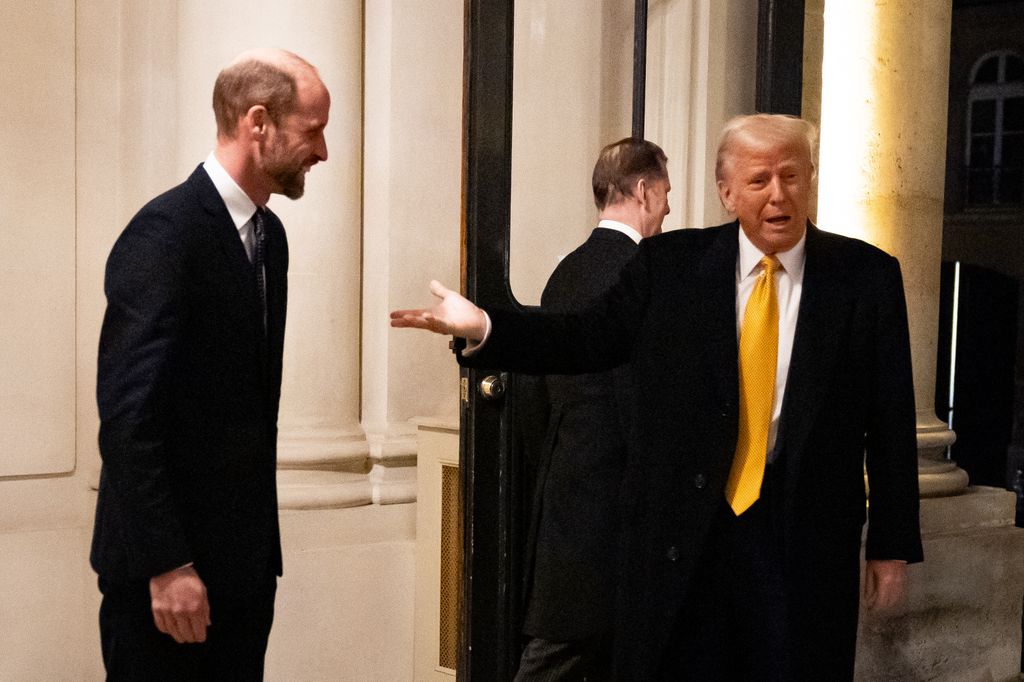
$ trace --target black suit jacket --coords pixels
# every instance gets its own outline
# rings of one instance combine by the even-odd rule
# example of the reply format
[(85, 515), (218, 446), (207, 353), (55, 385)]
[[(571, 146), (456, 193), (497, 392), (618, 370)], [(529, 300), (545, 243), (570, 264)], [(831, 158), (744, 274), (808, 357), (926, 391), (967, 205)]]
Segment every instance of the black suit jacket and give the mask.
[[(534, 551), (524, 632), (532, 636), (562, 642), (598, 635), (611, 629), (615, 595), (614, 578), (617, 554), (618, 494), (627, 453), (628, 417), (631, 411), (628, 368), (624, 366), (611, 371), (573, 376), (552, 375), (545, 378), (548, 428), (539, 459), (528, 546)], [(597, 227), (587, 241), (559, 262), (543, 293), (541, 303), (543, 310), (560, 312), (580, 310), (617, 282), (620, 270), (636, 252), (638, 246), (624, 233)]]
[(132, 219), (115, 244), (108, 259), (105, 282), (107, 305), (99, 346), (97, 395), (101, 422), (99, 442), (103, 461), (90, 562), (105, 582), (124, 583), (146, 579), (191, 562), (210, 590), (236, 594), (266, 587), (281, 570), (276, 488), (276, 441), (287, 289), (288, 248), (282, 224), (271, 212), (266, 217), (267, 326), (265, 331), (254, 271), (226, 207), (204, 169), (200, 166), (185, 182), (151, 201)]
[[(490, 310), (493, 327), (489, 342), (467, 364), (541, 373), (594, 371), (630, 360), (637, 399), (631, 453), (624, 479), (624, 536), (615, 660), (621, 678), (650, 679), (684, 598), (701, 555), (711, 522), (720, 509), (738, 433), (738, 352), (735, 302), (738, 223), (713, 228), (677, 231), (645, 240), (616, 285), (584, 314), (561, 316)], [(785, 467), (780, 525), (794, 657), (834, 646), (849, 651), (855, 640), (861, 531), (866, 515), (863, 469), (866, 462), (872, 494), (866, 558), (921, 560), (914, 405), (908, 329), (900, 269), (896, 259), (863, 242), (820, 231), (809, 224), (802, 297), (780, 425), (779, 464)]]

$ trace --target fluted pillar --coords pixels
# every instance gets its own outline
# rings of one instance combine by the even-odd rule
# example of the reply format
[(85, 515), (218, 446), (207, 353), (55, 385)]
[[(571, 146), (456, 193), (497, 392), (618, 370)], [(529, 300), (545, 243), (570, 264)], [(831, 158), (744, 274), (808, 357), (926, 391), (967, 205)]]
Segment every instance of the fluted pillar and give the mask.
[[(362, 111), (362, 3), (355, 0), (327, 3), (308, 0), (285, 3), (253, 3), (234, 0), (212, 3), (197, 0), (183, 0), (178, 4), (177, 81), (180, 89), (198, 95), (178, 98), (180, 175), (188, 172), (210, 149), (216, 134), (209, 96), (217, 71), (242, 49), (265, 45), (292, 50), (316, 65), (332, 97), (330, 119), (326, 132), (329, 159), (309, 171), (304, 198), (294, 202), (276, 194), (269, 204), (285, 224), (290, 245), (289, 298), (279, 430), (278, 463), (279, 502), (282, 508), (342, 507), (369, 503), (372, 497), (367, 462), (369, 447), (360, 424), (361, 157), (360, 146)], [(212, 36), (210, 26), (219, 27)]]
[(373, 502), (380, 504), (412, 502), (416, 496), (417, 440), (413, 417), (440, 417), (458, 420), (458, 368), (447, 346), (431, 335), (406, 333), (389, 328), (388, 310), (431, 301), (425, 286), (433, 277), (456, 289), (459, 284), (462, 128), (463, 7), (461, 2), (425, 3), (414, 0), (376, 0), (366, 3), (364, 26), (365, 81), (363, 206), (362, 369), (362, 421), (369, 443)]
[(949, 0), (915, 0), (904, 2), (828, 0), (824, 8), (824, 39), (822, 72), (819, 219), (825, 229), (851, 234), (875, 244), (900, 259), (909, 313), (917, 419), (921, 495), (938, 496), (961, 492), (967, 485), (967, 474), (944, 457), (955, 436), (934, 414), (934, 399), (943, 208), (948, 67), (951, 8)]

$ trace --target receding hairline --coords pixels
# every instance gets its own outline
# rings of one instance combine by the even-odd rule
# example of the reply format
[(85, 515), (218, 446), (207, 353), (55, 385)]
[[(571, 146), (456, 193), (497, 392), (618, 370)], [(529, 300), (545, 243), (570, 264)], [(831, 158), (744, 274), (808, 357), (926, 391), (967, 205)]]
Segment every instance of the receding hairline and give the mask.
[(235, 57), (224, 69), (228, 69), (240, 66), (247, 63), (260, 63), (275, 67), (296, 77), (304, 73), (310, 73), (319, 77), (319, 73), (315, 66), (295, 53), (284, 49), (263, 47), (254, 48), (244, 51)]
[(725, 169), (737, 146), (746, 145), (751, 146), (768, 142), (780, 145), (797, 144), (804, 148), (813, 173), (815, 172), (814, 149), (817, 138), (817, 128), (811, 123), (798, 117), (780, 114), (753, 114), (736, 116), (726, 122), (720, 135), (716, 163), (715, 173), (717, 182), (724, 180)]
[(215, 81), (213, 92), (213, 108), (217, 124), (217, 138), (235, 139), (238, 121), (248, 109), (257, 104), (264, 105), (272, 121), (277, 123), (281, 117), (294, 112), (308, 93), (321, 93), (325, 96), (329, 96), (316, 68), (297, 54), (278, 48), (254, 48), (242, 52), (220, 71)]

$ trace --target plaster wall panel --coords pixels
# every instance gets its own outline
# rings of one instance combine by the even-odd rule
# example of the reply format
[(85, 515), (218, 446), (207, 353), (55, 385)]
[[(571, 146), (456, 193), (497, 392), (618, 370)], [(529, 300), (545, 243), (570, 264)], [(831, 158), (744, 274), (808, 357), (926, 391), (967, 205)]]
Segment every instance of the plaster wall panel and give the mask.
[(415, 504), (372, 505), (341, 510), (285, 511), (280, 515), (285, 566), (278, 588), (274, 628), (271, 634), (266, 661), (266, 677), (270, 680), (329, 680), (338, 682), (372, 680), (413, 680), (413, 635)]
[(0, 149), (4, 150), (0, 173), (0, 304), (5, 314), (0, 331), (0, 417), (0, 476), (51, 474), (71, 471), (75, 464), (75, 251), (76, 241), (75, 160), (75, 5), (73, 1), (40, 3), (3, 2), (0, 41), (4, 46), (4, 67), (0, 72), (0, 121)]
[(94, 579), (85, 567), (84, 557), (89, 535), (80, 528), (62, 528), (34, 532), (0, 533), (0, 585), (4, 586), (0, 594), (0, 680), (101, 680), (102, 676), (95, 614), (99, 600), (87, 586)]

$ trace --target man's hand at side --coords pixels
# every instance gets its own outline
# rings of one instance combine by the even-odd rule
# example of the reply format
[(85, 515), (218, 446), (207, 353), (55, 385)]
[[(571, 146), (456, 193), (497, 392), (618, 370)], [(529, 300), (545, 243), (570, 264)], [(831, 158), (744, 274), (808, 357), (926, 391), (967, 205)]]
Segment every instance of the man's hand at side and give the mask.
[(485, 337), (487, 330), (486, 316), (482, 310), (457, 293), (446, 288), (435, 280), (430, 282), (430, 289), (433, 295), (441, 300), (433, 307), (426, 309), (397, 310), (390, 313), (391, 327), (409, 327), (429, 330), (434, 332), (478, 341)]
[(863, 598), (865, 606), (873, 613), (883, 613), (903, 603), (906, 598), (907, 566), (906, 561), (894, 560), (868, 560), (865, 567)]
[(150, 579), (151, 602), (155, 625), (159, 631), (169, 635), (179, 643), (200, 643), (206, 640), (207, 627), (211, 624), (209, 603), (206, 588), (198, 574), (192, 566), (186, 566), (159, 575)]

